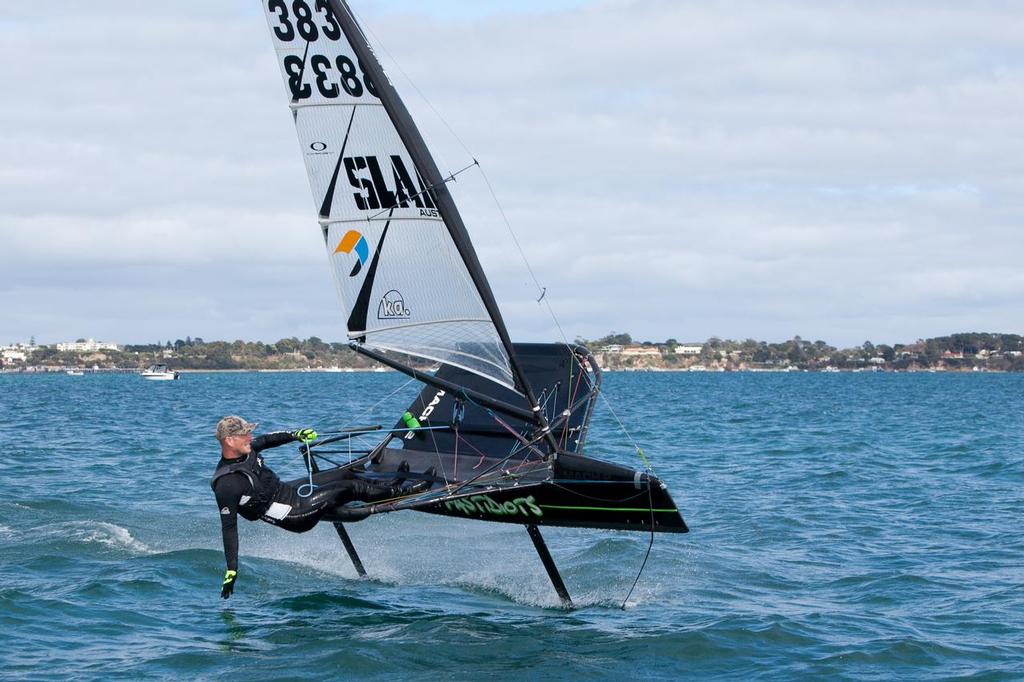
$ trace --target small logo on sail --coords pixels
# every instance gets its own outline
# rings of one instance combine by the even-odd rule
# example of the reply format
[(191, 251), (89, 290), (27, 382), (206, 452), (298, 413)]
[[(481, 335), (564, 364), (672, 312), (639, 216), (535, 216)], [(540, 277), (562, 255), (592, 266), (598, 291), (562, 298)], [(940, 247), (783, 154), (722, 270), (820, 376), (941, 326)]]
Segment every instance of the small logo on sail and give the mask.
[(349, 275), (351, 277), (356, 276), (361, 270), (369, 256), (369, 251), (367, 242), (363, 235), (357, 231), (353, 230), (349, 230), (343, 237), (336, 248), (334, 254), (342, 253), (349, 254), (354, 251), (357, 259)]
[(404, 299), (401, 293), (396, 290), (388, 290), (381, 299), (378, 308), (378, 319), (402, 319), (411, 317), (411, 312), (405, 305)]

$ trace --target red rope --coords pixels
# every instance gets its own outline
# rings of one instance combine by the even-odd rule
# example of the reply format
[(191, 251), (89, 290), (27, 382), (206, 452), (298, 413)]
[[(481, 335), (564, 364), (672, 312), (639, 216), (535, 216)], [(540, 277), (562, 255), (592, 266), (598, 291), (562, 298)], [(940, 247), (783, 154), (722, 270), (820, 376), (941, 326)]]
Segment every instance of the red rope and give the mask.
[(468, 446), (477, 453), (481, 454), (481, 457), (477, 464), (473, 468), (474, 470), (480, 466), (480, 465), (485, 459), (487, 455), (483, 452), (477, 448), (469, 441), (465, 439), (460, 436), (457, 436), (457, 439), (461, 439)]
[[(582, 371), (578, 374), (576, 383), (570, 400), (569, 401), (568, 406), (570, 407), (575, 404), (575, 400), (584, 375)], [(563, 428), (563, 441), (562, 446), (564, 449), (567, 445), (568, 433), (570, 426), (570, 422), (571, 414), (569, 419), (568, 417)]]

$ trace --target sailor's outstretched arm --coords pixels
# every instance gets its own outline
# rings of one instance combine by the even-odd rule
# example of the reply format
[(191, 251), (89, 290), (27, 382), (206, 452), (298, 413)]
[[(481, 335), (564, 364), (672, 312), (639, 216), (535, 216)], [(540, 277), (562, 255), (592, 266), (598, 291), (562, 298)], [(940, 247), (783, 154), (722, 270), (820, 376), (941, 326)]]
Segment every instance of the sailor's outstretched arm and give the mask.
[(304, 428), (294, 432), (273, 432), (261, 435), (253, 439), (252, 444), (252, 449), (256, 452), (296, 441), (300, 441), (307, 444), (313, 443), (317, 439), (318, 435), (313, 429)]
[(263, 434), (254, 438), (251, 444), (253, 451), (257, 452), (296, 441), (297, 439), (293, 433), (281, 431)]
[(238, 568), (238, 551), (237, 512), (241, 496), (249, 492), (249, 484), (242, 475), (232, 474), (220, 478), (217, 482), (215, 493), (220, 515), (225, 556), (227, 569), (236, 572)]

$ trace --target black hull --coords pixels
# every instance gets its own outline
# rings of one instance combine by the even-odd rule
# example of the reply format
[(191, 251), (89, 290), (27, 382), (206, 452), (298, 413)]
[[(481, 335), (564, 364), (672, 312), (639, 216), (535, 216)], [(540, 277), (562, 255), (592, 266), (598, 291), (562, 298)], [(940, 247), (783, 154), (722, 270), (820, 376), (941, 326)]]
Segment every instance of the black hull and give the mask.
[(687, 526), (661, 482), (656, 478), (651, 480), (651, 504), (648, 499), (646, 478), (639, 491), (632, 485), (587, 485), (569, 482), (543, 483), (456, 496), (416, 510), (434, 514), (485, 521), (563, 527), (579, 527), (634, 531), (649, 531), (683, 533), (688, 532)]
[[(492, 522), (565, 527), (581, 527), (648, 532), (686, 533), (688, 529), (671, 496), (661, 481), (642, 472), (577, 455), (562, 455), (552, 464), (535, 462), (503, 472), (498, 470), (463, 487), (444, 489), (438, 484), (432, 492), (404, 500), (362, 508), (372, 514), (409, 509), (433, 514)], [(440, 472), (463, 472), (463, 485), (471, 472), (484, 472), (499, 462), (459, 455), (457, 469), (454, 455), (387, 449), (382, 452), (376, 466), (382, 471), (393, 473), (400, 461), (407, 461), (414, 473), (434, 466)], [(357, 519), (347, 510), (328, 520), (350, 521)], [(368, 460), (362, 459), (344, 467), (360, 472)]]

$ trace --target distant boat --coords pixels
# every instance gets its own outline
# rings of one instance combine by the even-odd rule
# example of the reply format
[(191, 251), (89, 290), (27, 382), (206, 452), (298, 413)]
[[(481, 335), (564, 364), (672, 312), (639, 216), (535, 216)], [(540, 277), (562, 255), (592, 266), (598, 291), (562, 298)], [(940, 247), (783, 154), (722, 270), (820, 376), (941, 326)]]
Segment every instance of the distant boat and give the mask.
[(84, 371), (76, 369), (69, 369), (65, 371), (68, 376), (84, 376)]
[(154, 364), (140, 374), (143, 379), (154, 381), (160, 381), (175, 380), (179, 378), (179, 373), (168, 369), (166, 365), (162, 364)]
[(337, 366), (332, 366), (323, 369), (324, 372), (337, 373), (345, 371), (346, 370)]

